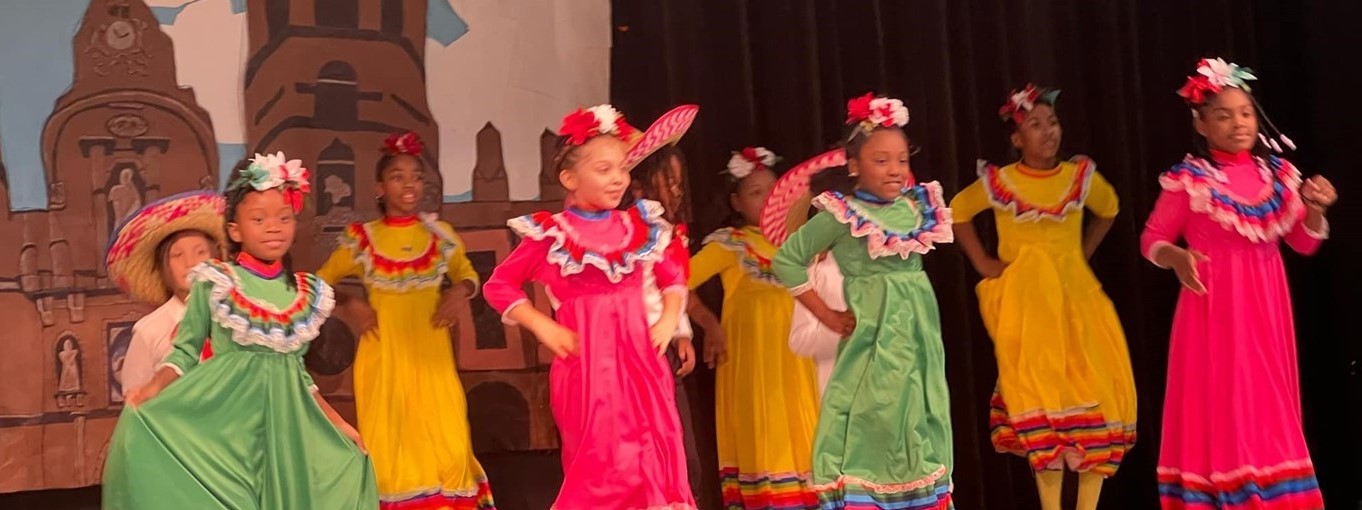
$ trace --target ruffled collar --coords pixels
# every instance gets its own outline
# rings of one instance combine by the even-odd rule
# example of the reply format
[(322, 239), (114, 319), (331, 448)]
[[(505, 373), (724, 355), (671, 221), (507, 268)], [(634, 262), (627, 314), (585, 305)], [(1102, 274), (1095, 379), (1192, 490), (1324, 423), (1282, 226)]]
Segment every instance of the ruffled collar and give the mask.
[(208, 298), (213, 321), (231, 332), (232, 341), (244, 346), (264, 346), (281, 353), (295, 353), (320, 334), (320, 328), (334, 308), (334, 294), (332, 288), (314, 275), (300, 272), (295, 275), (295, 298), (283, 308), (248, 295), (243, 290), (241, 278), (235, 266), (209, 260), (191, 270), (189, 277), (192, 282), (206, 282), (211, 284)]
[(1194, 212), (1206, 215), (1226, 229), (1234, 231), (1253, 242), (1274, 242), (1294, 228), (1304, 212), (1304, 206), (1298, 194), (1301, 179), (1300, 172), (1288, 161), (1272, 156), (1265, 158), (1252, 157), (1252, 161), (1258, 168), (1264, 183), (1257, 195), (1248, 197), (1234, 193), (1228, 188), (1229, 177), (1209, 161), (1189, 154), (1184, 160), (1163, 173), (1158, 180), (1164, 190), (1186, 192), (1189, 197), (1190, 208)]
[(278, 260), (270, 262), (265, 262), (246, 252), (242, 251), (236, 256), (236, 264), (250, 273), (260, 278), (268, 280), (276, 279), (282, 274), (283, 270), (282, 262)]
[(783, 285), (773, 271), (772, 260), (775, 250), (758, 228), (753, 227), (733, 228), (729, 227), (720, 229), (705, 237), (702, 244), (716, 243), (720, 246), (737, 254), (740, 259), (740, 266), (747, 275), (760, 282), (783, 288)]
[(439, 287), (443, 282), (450, 261), (459, 247), (459, 242), (448, 227), (442, 224), (434, 214), (413, 215), (413, 221), (423, 225), (430, 235), (426, 245), (402, 258), (383, 253), (375, 244), (374, 237), (384, 235), (383, 230), (373, 228), (378, 224), (391, 225), (386, 218), (375, 222), (350, 224), (338, 239), (339, 244), (347, 248), (364, 269), (362, 279), (366, 285), (376, 289), (397, 292)]
[(952, 242), (951, 211), (944, 201), (940, 184), (936, 180), (907, 187), (900, 198), (888, 205), (873, 205), (835, 191), (824, 192), (812, 201), (815, 206), (831, 214), (840, 222), (848, 226), (853, 237), (866, 238), (868, 255), (871, 259), (895, 255), (905, 260), (914, 253), (924, 254), (935, 248), (935, 244)]
[(634, 271), (638, 263), (659, 261), (672, 239), (673, 227), (662, 218), (663, 208), (659, 203), (641, 199), (626, 211), (604, 211), (605, 219), (620, 216), (625, 225), (625, 234), (612, 247), (607, 240), (586, 239), (572, 227), (566, 215), (575, 213), (569, 212), (553, 213), (542, 211), (509, 220), (507, 225), (519, 235), (530, 239), (552, 241), (547, 258), (548, 262), (559, 266), (562, 277), (582, 272), (589, 265), (602, 271), (611, 282), (617, 283)]
[[(1026, 201), (1019, 193), (1005, 170), (984, 160), (978, 160), (977, 173), (990, 203), (994, 208), (1011, 213), (1016, 222), (1029, 222), (1042, 220), (1061, 221), (1070, 213), (1082, 210), (1091, 186), (1092, 177), (1096, 174), (1096, 163), (1086, 156), (1076, 156), (1070, 161), (1077, 167), (1068, 189), (1057, 203), (1041, 204)], [(1051, 170), (1037, 170), (1028, 168), (1020, 163), (1015, 163), (1017, 171), (1029, 177), (1041, 179), (1051, 177), (1058, 174), (1063, 164), (1057, 166)]]

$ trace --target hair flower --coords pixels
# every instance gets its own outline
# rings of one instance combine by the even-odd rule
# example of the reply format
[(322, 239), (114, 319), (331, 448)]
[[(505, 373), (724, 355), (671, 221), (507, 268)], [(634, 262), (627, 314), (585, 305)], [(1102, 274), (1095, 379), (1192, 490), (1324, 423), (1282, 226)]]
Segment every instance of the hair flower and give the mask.
[(760, 168), (771, 169), (780, 159), (775, 153), (763, 147), (747, 147), (739, 151), (733, 153), (726, 167), (726, 171), (734, 180), (741, 180)]

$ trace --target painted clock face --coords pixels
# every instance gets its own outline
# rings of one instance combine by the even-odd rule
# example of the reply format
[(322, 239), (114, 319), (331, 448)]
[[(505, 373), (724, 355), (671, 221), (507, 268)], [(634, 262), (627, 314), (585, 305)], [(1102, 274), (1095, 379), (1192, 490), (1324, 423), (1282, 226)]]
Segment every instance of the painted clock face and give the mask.
[(136, 33), (132, 24), (125, 20), (119, 20), (111, 23), (105, 33), (105, 43), (110, 47), (116, 50), (125, 50), (133, 46), (136, 41)]

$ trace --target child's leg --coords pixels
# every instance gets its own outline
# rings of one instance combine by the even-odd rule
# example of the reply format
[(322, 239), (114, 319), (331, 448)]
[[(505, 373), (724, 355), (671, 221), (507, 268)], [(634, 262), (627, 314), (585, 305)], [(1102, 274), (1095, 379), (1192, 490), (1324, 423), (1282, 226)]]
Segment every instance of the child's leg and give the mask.
[(1096, 510), (1097, 508), (1104, 477), (1100, 475), (1088, 472), (1079, 473), (1079, 479), (1077, 505), (1077, 510)]
[[(702, 472), (694, 433), (695, 429), (688, 397), (688, 393), (682, 377), (676, 376), (675, 381), (675, 399), (682, 427), (689, 485), (693, 496), (698, 502), (701, 498), (701, 490)], [(668, 348), (667, 354), (673, 373), (680, 369), (682, 363), (674, 346)]]
[(1043, 510), (1061, 510), (1062, 485), (1064, 472), (1061, 470), (1044, 470), (1036, 473), (1036, 482)]

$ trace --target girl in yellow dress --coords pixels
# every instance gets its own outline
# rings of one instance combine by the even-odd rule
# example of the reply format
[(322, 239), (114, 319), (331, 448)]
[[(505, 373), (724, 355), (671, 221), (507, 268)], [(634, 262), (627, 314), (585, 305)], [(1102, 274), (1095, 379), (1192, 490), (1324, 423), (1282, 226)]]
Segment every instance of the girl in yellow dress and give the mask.
[[(417, 214), (424, 187), (420, 141), (413, 132), (390, 137), (378, 165), (378, 190), (383, 219), (349, 226), (340, 239), (338, 247), (317, 274), (331, 285), (350, 275), (361, 278), (373, 310), (355, 356), (354, 385), (359, 427), (373, 460), (383, 510), (495, 508), (483, 468), (473, 455), (464, 390), (458, 377), (448, 330), (461, 315), (479, 286), (479, 278), (466, 255), (464, 244), (451, 227), (431, 214)], [(340, 305), (357, 308), (356, 315), (361, 316), (362, 303)], [(446, 277), (453, 285), (442, 291)]]
[[(975, 269), (985, 278), (976, 287), (983, 321), (994, 342), (999, 376), (989, 420), (996, 450), (1026, 457), (1035, 472), (1043, 509), (1059, 510), (1063, 469), (1079, 472), (1079, 510), (1095, 510), (1103, 479), (1115, 473), (1125, 453), (1135, 442), (1136, 396), (1125, 338), (1118, 316), (1087, 262), (1109, 229), (1119, 209), (1115, 189), (1096, 171), (1095, 162), (1083, 156), (1064, 163), (1057, 158), (1062, 132), (1053, 104), (1058, 91), (1028, 87), (1013, 92), (1000, 114), (1015, 127), (1010, 141), (1021, 154), (1021, 161), (1001, 168), (980, 161), (979, 179), (952, 199), (955, 235)], [(997, 259), (985, 253), (971, 222), (975, 216), (990, 209), (995, 215), (999, 240)], [(1087, 229), (1083, 229), (1083, 208), (1094, 213)]]
[[(704, 239), (704, 246), (691, 260), (689, 286), (694, 289), (718, 274), (725, 290), (721, 316), (727, 357), (716, 369), (716, 411), (717, 445), (724, 505), (728, 509), (818, 509), (818, 498), (810, 487), (812, 441), (817, 421), (818, 396), (813, 362), (796, 356), (787, 349), (794, 300), (772, 273), (770, 262), (776, 251), (757, 226), (761, 208), (777, 177), (771, 168), (777, 157), (765, 148), (748, 148), (734, 155), (727, 168), (737, 187), (729, 199), (747, 226), (720, 229)], [(699, 303), (698, 296), (691, 295), (692, 303)]]

